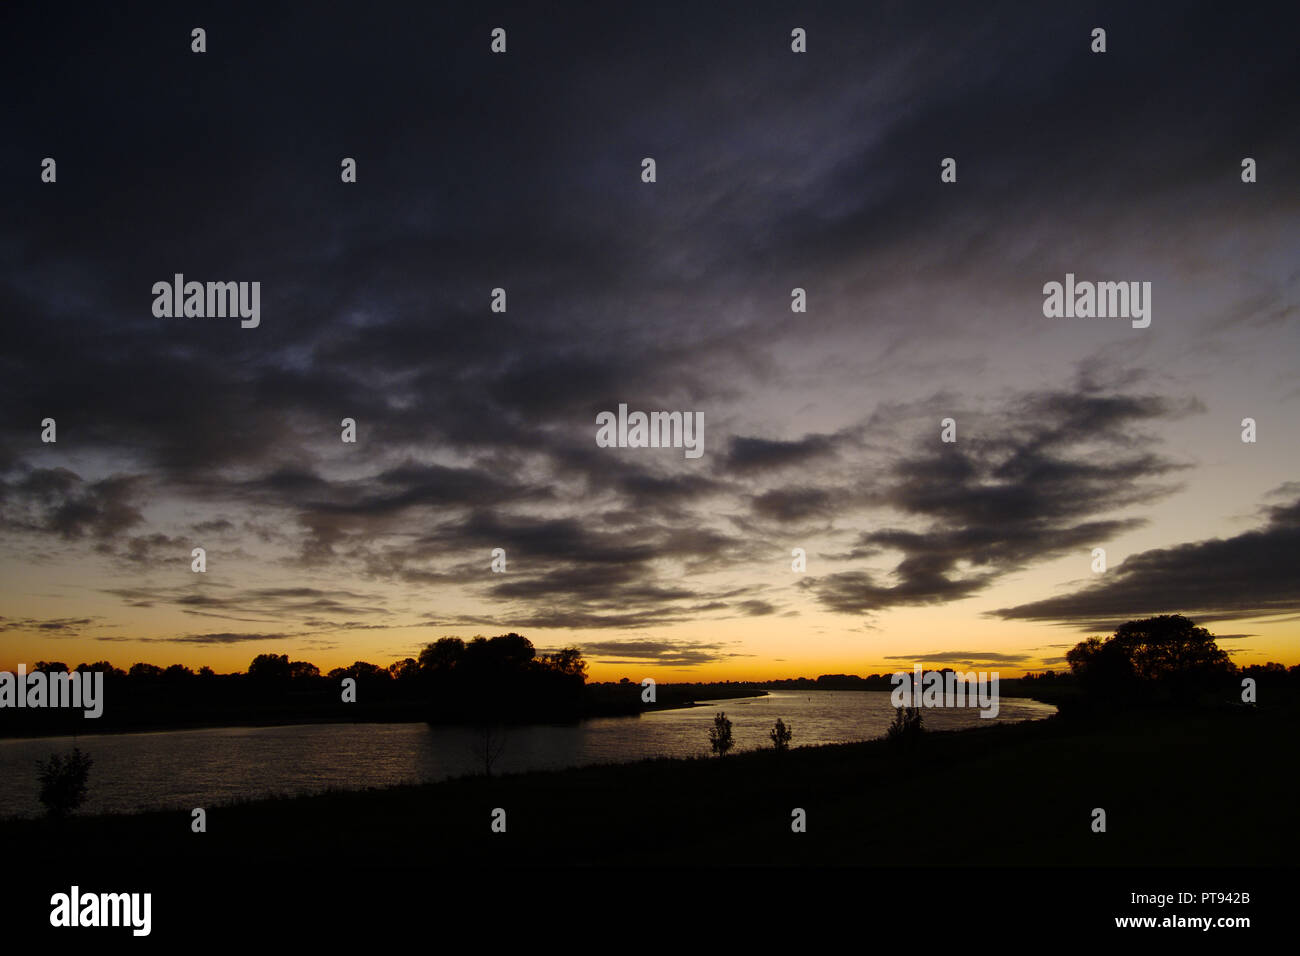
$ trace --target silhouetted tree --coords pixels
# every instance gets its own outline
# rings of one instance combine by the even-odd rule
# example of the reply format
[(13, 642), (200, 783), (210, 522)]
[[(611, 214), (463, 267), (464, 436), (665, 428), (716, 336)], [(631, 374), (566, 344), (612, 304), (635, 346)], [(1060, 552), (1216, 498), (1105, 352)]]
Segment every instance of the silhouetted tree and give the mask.
[(311, 679), (320, 677), (320, 671), (318, 666), (312, 663), (303, 661), (293, 661), (288, 663), (288, 675), (291, 680)]
[(1193, 621), (1180, 615), (1164, 615), (1122, 624), (1111, 638), (1126, 649), (1137, 677), (1143, 680), (1161, 680), (1201, 673), (1227, 672), (1231, 666), (1226, 652), (1218, 648), (1213, 636), (1204, 628), (1195, 626)]
[(93, 760), (75, 747), (69, 755), (52, 754), (47, 762), (37, 761), (40, 786), (39, 798), (52, 819), (62, 819), (80, 806), (86, 797), (88, 776)]
[(773, 728), (769, 733), (769, 738), (773, 741), (774, 750), (779, 753), (787, 751), (793, 735), (792, 730), (785, 725), (782, 719), (778, 718)]
[(403, 681), (407, 681), (415, 678), (419, 672), (419, 666), (416, 660), (408, 657), (400, 661), (395, 662), (388, 667), (388, 671), (390, 675), (394, 680)]
[(723, 712), (719, 712), (714, 719), (714, 724), (709, 733), (712, 751), (720, 757), (725, 755), (733, 746), (732, 723)]
[(287, 681), (290, 677), (290, 664), (287, 654), (278, 655), (270, 654), (259, 654), (251, 663), (248, 670), (248, 676), (260, 682), (276, 682)]
[(495, 662), (507, 669), (520, 669), (535, 657), (535, 648), (531, 641), (523, 636), (513, 632), (488, 639), (487, 645)]
[(542, 663), (557, 673), (569, 676), (586, 677), (586, 663), (582, 658), (580, 649), (575, 647), (567, 647), (554, 652), (541, 658)]
[(106, 679), (110, 676), (124, 677), (128, 674), (121, 669), (115, 668), (107, 661), (101, 661), (93, 663), (83, 663), (78, 665), (76, 669), (79, 672), (100, 672), (104, 674)]
[(1073, 675), (1084, 689), (1097, 696), (1115, 696), (1128, 693), (1137, 679), (1130, 659), (1124, 647), (1118, 643), (1093, 636), (1071, 648), (1065, 656)]
[(466, 646), (457, 667), (465, 672), (468, 679), (479, 681), (492, 685), (504, 674), (521, 672), (535, 657), (535, 649), (529, 639), (514, 633), (487, 638), (476, 636)]
[(428, 644), (420, 653), (418, 659), (418, 664), (421, 670), (433, 672), (452, 670), (464, 657), (466, 646), (462, 639), (454, 637), (444, 637), (433, 643)]
[(1175, 696), (1183, 696), (1231, 673), (1233, 668), (1226, 652), (1218, 648), (1212, 634), (1181, 615), (1163, 615), (1124, 623), (1107, 639), (1092, 637), (1070, 649), (1065, 656), (1073, 674), (1088, 691), (1098, 696), (1113, 697), (1132, 692), (1141, 683), (1166, 685)]
[(383, 683), (389, 681), (391, 677), (387, 669), (371, 663), (362, 661), (357, 661), (345, 668), (336, 668), (329, 671), (327, 676), (332, 680), (338, 680), (348, 677), (355, 678), (359, 686), (365, 684)]

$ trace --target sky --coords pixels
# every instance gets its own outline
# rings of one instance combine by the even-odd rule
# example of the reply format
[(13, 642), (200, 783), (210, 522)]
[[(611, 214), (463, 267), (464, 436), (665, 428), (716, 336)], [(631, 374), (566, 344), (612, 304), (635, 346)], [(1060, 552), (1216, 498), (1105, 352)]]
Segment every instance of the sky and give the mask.
[[(400, 5), (380, 2), (328, 11), (277, 4), (101, 8), (67, 16), (39, 4), (6, 6), (0, 63), (6, 94), (0, 184), (0, 669), (41, 660), (202, 665), (233, 672), (265, 652), (332, 666), (403, 659), (438, 637), (525, 633), (539, 649), (580, 646), (594, 679), (733, 680), (910, 670), (915, 663), (1014, 673), (1061, 667), (1069, 646), (1133, 618), (1180, 612), (1212, 630), (1237, 663), (1300, 663), (1300, 381), (1300, 134), (1295, 9), (1275, 5), (1038, 3)], [(599, 447), (596, 416), (620, 406), (704, 416), (702, 455), (673, 448)], [(1077, 280), (1150, 283), (1150, 321), (1044, 315), (1044, 284)], [(260, 319), (155, 315), (153, 285), (185, 280), (260, 283)], [(191, 52), (193, 27), (206, 29), (206, 53)], [(1091, 52), (1093, 28), (1106, 29), (1106, 53)], [(792, 29), (806, 30), (807, 53), (792, 52)], [(506, 53), (490, 50), (493, 28), (506, 30)], [(356, 183), (341, 181), (343, 158), (356, 160)], [(1243, 158), (1256, 160), (1257, 182), (1242, 182)]]

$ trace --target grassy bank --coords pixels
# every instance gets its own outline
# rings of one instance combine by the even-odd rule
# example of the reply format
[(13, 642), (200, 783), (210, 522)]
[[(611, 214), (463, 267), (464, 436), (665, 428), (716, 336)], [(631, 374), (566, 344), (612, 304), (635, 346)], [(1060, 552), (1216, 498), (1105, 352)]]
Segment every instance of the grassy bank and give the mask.
[[(223, 861), (430, 864), (799, 864), (1249, 864), (1291, 862), (1300, 844), (1295, 828), (1279, 826), (1295, 809), (1297, 707), (1270, 710), (1154, 711), (1080, 719), (1065, 718), (924, 735), (911, 752), (899, 752), (884, 741), (731, 755), (722, 759), (666, 760), (253, 802), (208, 810), (208, 833), (192, 834), (189, 812), (156, 812), (126, 816), (0, 823), (0, 837), (11, 852), (49, 854), (65, 844), (87, 861)], [(798, 806), (807, 812), (807, 833), (791, 833), (791, 811)], [(1107, 833), (1093, 833), (1090, 824), (1093, 807), (1107, 810)], [(491, 812), (506, 809), (507, 833), (490, 832)]]

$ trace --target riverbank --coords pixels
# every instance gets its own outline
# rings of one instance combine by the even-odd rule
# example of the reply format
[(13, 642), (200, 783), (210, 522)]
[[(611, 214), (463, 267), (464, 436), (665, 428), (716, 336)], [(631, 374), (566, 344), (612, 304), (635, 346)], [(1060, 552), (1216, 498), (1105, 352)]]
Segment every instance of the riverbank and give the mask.
[[(78, 858), (101, 863), (130, 859), (145, 864), (292, 863), (295, 868), (347, 864), (471, 866), (750, 864), (1082, 864), (1109, 865), (1289, 863), (1300, 847), (1295, 829), (1276, 827), (1293, 813), (1297, 769), (1287, 760), (1299, 725), (1295, 706), (1268, 710), (1144, 711), (1080, 720), (1062, 718), (923, 735), (911, 752), (900, 752), (885, 740), (795, 749), (783, 755), (759, 751), (716, 758), (647, 760), (635, 763), (248, 802), (207, 811), (207, 834), (190, 833), (190, 813), (177, 811), (68, 819), (61, 827), (39, 820), (0, 821), (0, 837), (12, 851), (48, 855), (75, 846)], [(791, 832), (792, 811), (806, 811), (807, 833)], [(1107, 832), (1092, 831), (1094, 808), (1106, 810)], [(505, 810), (506, 832), (491, 830), (493, 809)]]

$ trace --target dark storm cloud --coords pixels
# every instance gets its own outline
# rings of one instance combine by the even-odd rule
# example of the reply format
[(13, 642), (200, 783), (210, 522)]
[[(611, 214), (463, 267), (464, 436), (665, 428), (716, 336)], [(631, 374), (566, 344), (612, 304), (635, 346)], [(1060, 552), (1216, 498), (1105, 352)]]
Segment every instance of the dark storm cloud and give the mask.
[[(690, 573), (718, 570), (754, 558), (755, 544), (743, 538), (693, 526), (693, 520), (669, 521), (670, 511), (659, 511), (652, 518), (635, 515), (550, 518), (475, 510), (464, 518), (440, 522), (408, 543), (368, 547), (361, 557), (366, 573), (381, 579), (397, 579), (412, 584), (451, 584), (477, 591), (496, 604), (519, 601), (503, 619), (508, 626), (637, 627), (686, 619), (703, 611), (733, 611), (730, 599), (750, 596), (752, 588), (706, 589), (665, 568), (676, 564)], [(502, 574), (491, 573), (491, 550), (498, 546), (506, 552), (507, 571)], [(428, 566), (431, 556), (478, 555), (433, 570)], [(741, 613), (755, 615), (763, 602), (741, 605)]]
[(987, 651), (954, 650), (954, 651), (930, 652), (912, 655), (886, 655), (885, 660), (912, 662), (916, 663), (957, 664), (965, 666), (974, 666), (986, 664), (1018, 665), (1034, 659), (1032, 655), (1020, 653), (1010, 653)]
[[(271, 7), (245, 20), (213, 20), (214, 51), (199, 59), (174, 37), (170, 19), (103, 23), (104, 39), (43, 79), (41, 103), (20, 106), (7, 151), (59, 134), (68, 156), (96, 155), (52, 190), (20, 192), (10, 240), (20, 251), (4, 289), (15, 422), (57, 412), (83, 439), (109, 449), (128, 446), (170, 478), (192, 477), (236, 464), (313, 460), (343, 413), (387, 446), (425, 441), (552, 454), (553, 439), (526, 425), (593, 411), (622, 393), (651, 394), (665, 381), (693, 396), (719, 392), (704, 364), (738, 340), (725, 330), (683, 347), (673, 337), (690, 318), (645, 324), (625, 303), (656, 305), (694, 257), (725, 285), (779, 260), (794, 270), (859, 253), (904, 233), (927, 235), (950, 204), (931, 186), (933, 158), (965, 145), (975, 195), (968, 213), (1008, 207), (997, 185), (1014, 181), (1023, 209), (1045, 196), (1094, 196), (1095, 152), (1160, 113), (1177, 123), (1195, 100), (1195, 142), (1214, 141), (1213, 121), (1251, 129), (1271, 106), (1230, 62), (1238, 44), (1260, 42), (1243, 10), (1229, 23), (1188, 15), (1175, 45), (1155, 12), (1114, 13), (1116, 47), (1102, 70), (1086, 51), (1087, 19), (1023, 4), (947, 5), (939, 15), (896, 4), (865, 20), (856, 4), (805, 12), (815, 53), (794, 59), (780, 8), (746, 8), (744, 18), (692, 7), (687, 30), (675, 18), (636, 10), (588, 12), (575, 21), (514, 10), (515, 51), (496, 61), (463, 39), (483, 29), (469, 13), (370, 10), (365, 22)], [(153, 321), (145, 289), (178, 268), (201, 278), (237, 273), (263, 276), (271, 319), (253, 336), (208, 320)], [(831, 438), (816, 435), (790, 442), (737, 437), (728, 459), (740, 471), (826, 454)], [(284, 175), (231, 175), (246, 160), (209, 134), (230, 115)], [(136, 151), (109, 146), (152, 143), (159, 114), (172, 117), (171, 142), (190, 145), (142, 178)], [(651, 147), (665, 163), (661, 205), (649, 208), (630, 168)], [(19, 30), (25, 51), (68, 49), (58, 21), (36, 18)], [(1208, 157), (1192, 150), (1162, 155), (1158, 174), (1176, 180), (1208, 176)], [(90, 195), (97, 218), (82, 232), (50, 227), (49, 203), (81, 204)], [(119, 76), (114, 92), (140, 108), (108, 110), (77, 78), (81, 69)], [(898, 110), (871, 85), (846, 82), (844, 63), (867, 63), (892, 80)], [(474, 95), (430, 100), (422, 111), (373, 90), (435, 90), (453, 85)], [(1070, 142), (1049, 160), (1025, 144), (1024, 109), (1047, 100), (1055, 107), (1035, 110), (1034, 143)], [(336, 181), (338, 155), (360, 153), (361, 183), (350, 193)], [(196, 84), (159, 84), (137, 68), (143, 55)], [(1200, 32), (1214, 37), (1215, 63), (1178, 55)], [(1255, 47), (1249, 60), (1269, 79), (1291, 59)], [(486, 289), (505, 284), (514, 304), (505, 316), (486, 312)], [(780, 332), (761, 325), (742, 330), (753, 354)], [(1142, 106), (1101, 111), (1131, 89), (1141, 75)], [(1138, 176), (1119, 178), (1119, 201), (1148, 187)], [(1103, 126), (1079, 140), (1076, 106)], [(829, 157), (811, 181), (806, 141)], [(698, 69), (660, 70), (664, 48)], [(46, 60), (18, 57), (10, 68), (47, 71)], [(440, 57), (428, 58), (425, 36), (442, 36)], [(185, 109), (197, 89), (214, 110)], [(1288, 131), (1267, 123), (1261, 148)], [(647, 229), (642, 241), (626, 225), (630, 213)], [(1079, 34), (1069, 47), (1055, 41), (1066, 30)]]
[(208, 521), (200, 522), (195, 524), (192, 529), (195, 533), (202, 534), (218, 534), (236, 531), (236, 525), (228, 519), (216, 519)]
[(787, 441), (741, 436), (733, 437), (726, 460), (727, 467), (738, 472), (750, 472), (792, 466), (813, 465), (818, 459), (834, 455), (848, 440), (848, 434), (809, 434), (800, 439)]
[(434, 623), (443, 624), (447, 626), (461, 626), (467, 623), (479, 623), (462, 619), (454, 621), (437, 621), (424, 620), (403, 624), (371, 624), (355, 621), (340, 621), (312, 618), (308, 617), (301, 621), (304, 625), (317, 631), (326, 632), (332, 632), (340, 630), (352, 630), (356, 631), (371, 630), (387, 630), (411, 627), (427, 627)]
[(409, 463), (386, 470), (371, 479), (354, 484), (336, 482), (328, 487), (335, 500), (309, 502), (303, 510), (307, 513), (350, 516), (389, 515), (416, 506), (442, 507), (446, 506), (479, 507), (511, 502), (519, 503), (549, 499), (553, 494), (548, 488), (507, 481), (487, 469), (450, 467)]
[(703, 476), (692, 474), (660, 475), (643, 472), (632, 472), (624, 475), (618, 479), (618, 488), (626, 496), (628, 506), (635, 509), (644, 508), (666, 509), (685, 506), (710, 496), (724, 493), (731, 489), (726, 483)]
[[(508, 57), (487, 54), (486, 23), (474, 9), (372, 7), (363, 17), (266, 3), (253, 10), (209, 12), (210, 53), (195, 57), (175, 16), (91, 10), (70, 35), (64, 18), (38, 9), (14, 13), (0, 62), (13, 101), (1, 149), (4, 222), (0, 226), (0, 519), (5, 530), (105, 549), (145, 570), (173, 560), (183, 538), (144, 525), (143, 503), (209, 502), (233, 518), (194, 526), (200, 535), (241, 529), (304, 564), (410, 584), (455, 584), (518, 603), (532, 626), (638, 626), (763, 607), (751, 594), (720, 598), (689, 575), (762, 558), (787, 525), (828, 521), (868, 505), (894, 509), (928, 528), (885, 528), (859, 535), (849, 554), (901, 553), (893, 582), (851, 569), (816, 581), (824, 605), (845, 612), (967, 596), (1027, 562), (1114, 535), (1138, 519), (1096, 515), (1154, 499), (1171, 464), (1139, 449), (1132, 425), (1173, 415), (1163, 399), (1038, 392), (1002, 410), (1026, 430), (905, 459), (870, 490), (817, 470), (860, 467), (858, 433), (788, 430), (791, 439), (708, 433), (712, 473), (645, 457), (635, 464), (593, 444), (595, 413), (617, 406), (722, 409), (790, 386), (777, 355), (816, 334), (829, 343), (863, 323), (858, 310), (790, 323), (788, 288), (820, 277), (857, 301), (907, 276), (962, 276), (987, 248), (1022, 280), (1071, 226), (1135, 207), (1178, 230), (1199, 216), (1201, 191), (1224, 176), (1224, 143), (1249, 142), (1271, 170), (1256, 192), (1286, 210), (1274, 188), (1296, 174), (1296, 126), (1275, 121), (1298, 77), (1288, 13), (1191, 7), (1173, 24), (1162, 10), (1109, 9), (1112, 52), (1099, 59), (1086, 52), (1093, 14), (1026, 4), (831, 4), (800, 12), (813, 52), (791, 55), (785, 5), (584, 8), (579, 17), (528, 6), (500, 11), (512, 38)], [(126, 589), (126, 600), (253, 620), (303, 613), (376, 614), (380, 598)], [(222, 319), (154, 319), (149, 288), (179, 271), (196, 280), (261, 280), (264, 320), (256, 331)], [(888, 338), (881, 362), (905, 339), (930, 340), (943, 303), (910, 301), (870, 317)], [(961, 157), (961, 199), (936, 188), (938, 157)], [(100, 475), (50, 465), (68, 448), (104, 460)], [(57, 187), (17, 174), (48, 153), (61, 163)], [(511, 575), (488, 577), (487, 551), (507, 548)], [(61, 443), (37, 445), (36, 423), (56, 416)], [(661, 162), (653, 191), (636, 178), (645, 155)], [(358, 157), (359, 183), (338, 182), (340, 157)], [(339, 442), (341, 418), (357, 419), (358, 444)], [(509, 311), (490, 313), (488, 294), (506, 287)], [(704, 526), (721, 513), (741, 534)], [(801, 485), (782, 469), (809, 469)]]
[(284, 633), (247, 633), (219, 632), (217, 633), (191, 634), (165, 637), (117, 637), (99, 636), (93, 639), (98, 641), (117, 642), (132, 642), (178, 644), (222, 645), (266, 641), (274, 641), (297, 637), (299, 635)]
[(1300, 576), (1296, 572), (1296, 557), (1300, 552), (1300, 498), (1293, 502), (1268, 508), (1263, 527), (1224, 539), (1214, 539), (1149, 550), (1129, 556), (1119, 565), (1108, 569), (1101, 583), (1068, 594), (991, 612), (999, 618), (1056, 622), (1091, 631), (1110, 631), (1123, 621), (1160, 614), (1181, 613), (1198, 620), (1225, 621), (1294, 613), (1300, 609)]
[(119, 555), (127, 561), (138, 565), (156, 566), (169, 562), (182, 563), (191, 560), (194, 544), (190, 540), (155, 532), (150, 534), (133, 536), (126, 539)]
[(642, 609), (625, 610), (603, 603), (592, 609), (576, 604), (570, 599), (556, 606), (536, 605), (517, 615), (501, 615), (501, 627), (526, 628), (558, 628), (578, 630), (591, 629), (636, 629), (692, 621), (700, 612), (700, 608), (688, 607), (678, 608), (668, 604)]
[(666, 666), (694, 666), (736, 658), (750, 656), (730, 649), (731, 645), (724, 643), (693, 642), (670, 640), (616, 640), (582, 643), (581, 648), (585, 657), (601, 663), (633, 665), (650, 664)]
[(83, 628), (90, 626), (114, 626), (100, 624), (98, 617), (42, 619), (28, 618), (12, 618), (0, 616), (0, 632), (11, 631), (41, 631), (50, 636), (77, 636)]
[(119, 534), (141, 523), (145, 519), (137, 506), (144, 480), (141, 476), (118, 475), (95, 481), (85, 481), (80, 475), (65, 468), (35, 468), (19, 479), (5, 484), (0, 502), (0, 524), (12, 529), (46, 532), (67, 540), (89, 537), (103, 540)]
[(642, 605), (652, 602), (665, 602), (691, 598), (694, 592), (687, 588), (660, 587), (647, 583), (642, 579), (638, 568), (632, 565), (611, 564), (593, 568), (580, 568), (552, 571), (526, 579), (498, 584), (491, 589), (493, 596), (500, 598), (563, 597), (571, 599), (584, 592), (594, 600), (597, 595), (601, 596), (601, 602), (613, 607), (627, 604)]
[[(153, 483), (143, 475), (118, 475), (98, 480), (87, 480), (66, 468), (45, 469), (39, 468), (28, 471), (21, 479), (0, 483), (0, 526), (13, 531), (53, 535), (66, 542), (93, 538), (95, 551), (133, 565), (152, 568), (169, 562), (188, 561), (194, 541), (160, 532), (129, 533), (146, 522), (141, 510)], [(209, 532), (234, 529), (229, 521), (203, 523), (194, 529)]]
[(340, 590), (325, 590), (307, 587), (238, 588), (218, 585), (206, 585), (201, 594), (186, 586), (158, 587), (108, 588), (103, 591), (134, 607), (175, 607), (191, 614), (243, 620), (270, 620), (285, 616), (319, 613), (359, 615), (387, 613), (380, 596)]
[(569, 566), (489, 586), (488, 593), (496, 601), (524, 601), (529, 609), (508, 617), (522, 626), (543, 627), (598, 628), (614, 627), (631, 629), (691, 619), (706, 613), (753, 616), (771, 613), (774, 608), (762, 599), (751, 598), (734, 603), (723, 599), (738, 594), (736, 589), (711, 592), (699, 586), (687, 587), (666, 582), (650, 568), (635, 564), (607, 564), (592, 566)]
[(967, 576), (960, 580), (952, 580), (943, 573), (923, 573), (913, 564), (899, 569), (900, 583), (892, 585), (880, 584), (869, 572), (857, 571), (840, 572), (800, 583), (802, 588), (811, 589), (823, 606), (838, 613), (861, 614), (896, 606), (914, 604), (936, 604), (968, 597), (990, 584), (994, 578), (991, 574)]
[(647, 528), (638, 529), (639, 533), (630, 535), (622, 528), (602, 528), (600, 524), (575, 517), (515, 517), (507, 521), (493, 511), (476, 510), (463, 521), (451, 523), (429, 531), (417, 545), (426, 548), (477, 547), (486, 551), (489, 546), (502, 546), (514, 557), (513, 565), (531, 561), (546, 566), (567, 562), (578, 564), (624, 566), (648, 561), (656, 555), (657, 549), (647, 540)]
[(927, 523), (919, 529), (884, 528), (860, 533), (856, 551), (863, 554), (899, 553), (890, 583), (862, 570), (850, 570), (801, 581), (827, 609), (857, 615), (893, 606), (937, 604), (969, 597), (1034, 561), (1092, 547), (1144, 523), (1139, 517), (1099, 517), (1162, 497), (1175, 489), (1161, 480), (1182, 466), (1155, 453), (1131, 448), (1143, 425), (1179, 418), (1199, 410), (1197, 403), (1156, 397), (1101, 394), (1098, 386), (1082, 377), (1073, 390), (1014, 395), (995, 415), (983, 415), (957, 442), (943, 445), (898, 459), (880, 500), (898, 511)]
[(761, 517), (782, 522), (800, 521), (812, 518), (830, 516), (835, 510), (836, 502), (826, 490), (814, 488), (796, 488), (792, 489), (774, 489), (754, 497), (752, 505), (755, 513)]

